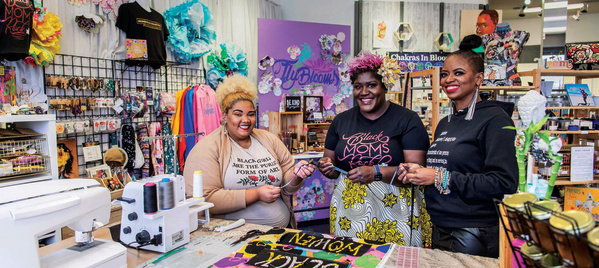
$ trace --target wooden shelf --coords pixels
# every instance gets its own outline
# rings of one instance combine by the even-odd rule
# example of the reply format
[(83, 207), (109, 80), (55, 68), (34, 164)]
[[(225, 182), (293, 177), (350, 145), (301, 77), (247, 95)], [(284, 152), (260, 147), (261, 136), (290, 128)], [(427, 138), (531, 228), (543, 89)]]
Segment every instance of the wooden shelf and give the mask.
[(547, 131), (547, 133), (552, 134), (599, 134), (599, 130), (581, 130), (577, 131)]
[(401, 91), (388, 91), (384, 94), (403, 94), (403, 92)]
[(480, 90), (497, 90), (516, 91), (528, 91), (534, 89), (534, 86), (482, 86), (481, 85)]
[(548, 69), (537, 69), (531, 71), (519, 72), (519, 76), (534, 76), (535, 71), (540, 73), (541, 76), (573, 76), (581, 78), (599, 78), (599, 70), (582, 70)]
[(310, 126), (328, 126), (332, 123), (306, 123), (303, 125)]
[(590, 109), (599, 109), (599, 106), (559, 106), (557, 107), (546, 107), (546, 109), (558, 110), (567, 109), (579, 110)]
[(300, 115), (304, 113), (300, 111), (298, 112), (282, 112), (279, 114), (284, 115)]
[(573, 185), (590, 184), (599, 183), (599, 179), (594, 179), (596, 180), (586, 181), (574, 181), (564, 180), (556, 180), (555, 185)]

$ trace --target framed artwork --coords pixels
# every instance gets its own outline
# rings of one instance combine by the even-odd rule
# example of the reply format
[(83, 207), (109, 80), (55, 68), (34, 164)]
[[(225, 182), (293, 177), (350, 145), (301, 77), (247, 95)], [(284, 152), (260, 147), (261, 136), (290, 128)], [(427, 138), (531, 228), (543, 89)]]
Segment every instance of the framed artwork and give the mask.
[(101, 179), (103, 185), (111, 191), (113, 191), (118, 190), (123, 188), (123, 186), (119, 180), (115, 177), (109, 177), (111, 178), (107, 178)]
[(595, 106), (590, 90), (587, 84), (565, 84), (565, 89), (569, 99), (570, 99), (571, 106)]
[(285, 96), (285, 112), (300, 112), (302, 107), (301, 106), (301, 96)]
[(323, 105), (323, 96), (304, 96), (304, 122), (318, 122), (324, 120), (324, 116), (323, 114), (324, 110)]
[(79, 177), (79, 170), (77, 158), (77, 142), (74, 138), (72, 139), (67, 139), (57, 140), (57, 154), (59, 175), (59, 179), (75, 178)]
[(110, 178), (112, 177), (111, 170), (109, 166), (104, 164), (105, 165), (102, 165), (86, 169), (87, 173), (88, 178), (99, 179), (103, 179)]
[(480, 36), (493, 33), (497, 24), (502, 22), (502, 10), (461, 10), (460, 25), (460, 36), (459, 40), (461, 40), (466, 36), (472, 34), (476, 34)]

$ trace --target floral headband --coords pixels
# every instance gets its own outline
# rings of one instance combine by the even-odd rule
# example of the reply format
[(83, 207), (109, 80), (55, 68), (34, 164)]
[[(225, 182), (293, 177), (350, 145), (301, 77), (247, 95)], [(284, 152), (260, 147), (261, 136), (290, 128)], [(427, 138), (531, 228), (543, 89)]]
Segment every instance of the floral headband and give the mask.
[(369, 70), (376, 71), (377, 74), (382, 76), (382, 81), (388, 90), (392, 89), (397, 81), (399, 81), (399, 75), (401, 71), (397, 60), (389, 58), (389, 56), (384, 56), (377, 55), (367, 51), (362, 50), (356, 57), (351, 59), (348, 63), (349, 68), (349, 72), (351, 75), (353, 77), (357, 70)]

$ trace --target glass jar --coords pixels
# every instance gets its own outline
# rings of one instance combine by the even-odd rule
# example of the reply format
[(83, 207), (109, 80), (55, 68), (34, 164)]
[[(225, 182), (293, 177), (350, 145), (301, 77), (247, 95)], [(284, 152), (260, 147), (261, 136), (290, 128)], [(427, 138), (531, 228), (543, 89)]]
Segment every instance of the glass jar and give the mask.
[(596, 266), (599, 267), (599, 227), (597, 227), (588, 233), (588, 234), (587, 238), (589, 242), (589, 248), (591, 249), (593, 257)]
[(543, 256), (542, 252), (541, 251), (537, 246), (527, 243), (526, 243), (521, 246), (520, 250), (521, 252), (525, 257), (523, 257), (525, 263), (527, 267), (533, 267), (535, 266), (535, 262), (540, 262)]
[(566, 211), (561, 214), (570, 218), (578, 224), (578, 230), (575, 230), (573, 223), (561, 217), (554, 215), (549, 220), (551, 230), (553, 231), (553, 238), (556, 242), (557, 249), (562, 258), (569, 261), (578, 267), (593, 267), (593, 261), (588, 249), (586, 241), (578, 238), (578, 236), (586, 238), (588, 232), (594, 228), (594, 221), (592, 215), (582, 211), (572, 210), (570, 211)]
[(542, 257), (541, 262), (542, 267), (553, 268), (559, 268), (564, 267), (560, 262), (558, 258), (555, 256), (551, 254), (546, 254)]
[(556, 250), (552, 241), (550, 232), (549, 227), (546, 221), (548, 219), (553, 215), (548, 210), (557, 212), (561, 212), (561, 207), (559, 203), (555, 201), (549, 200), (544, 200), (533, 203), (536, 205), (545, 208), (546, 210), (539, 209), (533, 206), (530, 207), (530, 211), (532, 215), (533, 220), (531, 221), (527, 216), (525, 220), (527, 225), (530, 229), (530, 235), (534, 242), (547, 252), (555, 252)]
[(506, 206), (506, 212), (509, 224), (511, 228), (515, 235), (529, 235), (528, 228), (523, 228), (525, 224), (524, 214), (524, 202), (534, 202), (538, 200), (535, 194), (531, 193), (524, 192), (522, 193), (516, 193), (508, 197), (504, 198), (503, 202)]

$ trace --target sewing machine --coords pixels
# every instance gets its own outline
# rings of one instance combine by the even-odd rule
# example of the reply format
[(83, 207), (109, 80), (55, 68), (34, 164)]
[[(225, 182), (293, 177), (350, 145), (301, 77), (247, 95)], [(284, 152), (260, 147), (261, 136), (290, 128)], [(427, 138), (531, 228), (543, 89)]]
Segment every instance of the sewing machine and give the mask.
[[(183, 176), (179, 175), (175, 177), (171, 175), (160, 175), (141, 180), (129, 182), (124, 188), (122, 197), (118, 199), (122, 207), (122, 215), (121, 222), (120, 239), (122, 243), (143, 249), (165, 253), (171, 250), (186, 244), (190, 241), (190, 233), (196, 230), (198, 226), (198, 213), (205, 210), (206, 220), (201, 222), (209, 222), (209, 216), (208, 209), (214, 206), (212, 203), (204, 202), (204, 198), (195, 198), (185, 199), (185, 181)], [(168, 178), (174, 182), (174, 190), (175, 206), (169, 209), (159, 210), (153, 214), (144, 214), (144, 184), (152, 182), (158, 185), (163, 178)]]
[[(126, 248), (118, 243), (99, 239), (93, 240), (92, 231), (108, 222), (111, 208), (109, 189), (101, 187), (97, 181), (88, 179), (66, 179), (45, 181), (0, 188), (0, 258), (2, 262), (0, 266), (9, 267), (126, 267)], [(42, 235), (66, 226), (75, 231), (76, 246), (58, 251), (39, 258), (38, 236)]]

